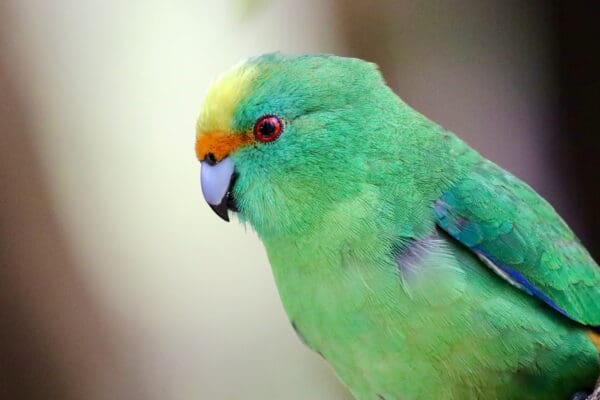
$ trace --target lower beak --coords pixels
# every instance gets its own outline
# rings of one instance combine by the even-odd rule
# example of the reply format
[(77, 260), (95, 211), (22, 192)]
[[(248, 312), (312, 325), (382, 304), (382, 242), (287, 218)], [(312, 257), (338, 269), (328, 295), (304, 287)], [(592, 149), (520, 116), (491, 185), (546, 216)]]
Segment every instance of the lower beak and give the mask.
[(212, 165), (205, 161), (201, 161), (201, 185), (203, 195), (206, 201), (216, 214), (226, 221), (229, 221), (228, 210), (237, 211), (231, 190), (235, 182), (235, 168), (228, 156), (219, 162)]

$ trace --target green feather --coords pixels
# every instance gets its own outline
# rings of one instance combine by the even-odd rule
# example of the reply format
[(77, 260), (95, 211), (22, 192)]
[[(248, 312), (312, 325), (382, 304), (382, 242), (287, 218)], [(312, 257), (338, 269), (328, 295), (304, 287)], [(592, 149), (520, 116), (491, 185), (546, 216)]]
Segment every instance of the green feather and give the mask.
[(440, 198), (436, 207), (440, 225), (465, 245), (493, 258), (495, 262), (517, 271), (575, 321), (589, 325), (600, 325), (600, 269), (572, 232), (551, 206), (532, 190), (529, 186), (490, 162), (482, 162)]
[[(307, 346), (322, 354), (358, 400), (443, 399), (528, 399), (565, 400), (575, 391), (591, 388), (600, 370), (599, 354), (584, 326), (570, 320), (496, 275), (469, 249), (436, 228), (438, 224), (467, 246), (480, 246), (500, 261), (517, 269), (583, 324), (599, 321), (598, 268), (551, 207), (523, 183), (489, 163), (458, 138), (411, 109), (388, 88), (374, 65), (359, 60), (320, 55), (294, 57), (272, 54), (249, 60), (246, 65), (254, 70), (245, 95), (233, 109), (231, 132), (250, 132), (257, 118), (272, 113), (284, 120), (284, 131), (275, 142), (246, 145), (230, 154), (238, 175), (233, 191), (241, 221), (254, 227), (265, 245), (285, 310)], [(434, 206), (441, 198), (448, 206), (448, 213), (437, 216)]]

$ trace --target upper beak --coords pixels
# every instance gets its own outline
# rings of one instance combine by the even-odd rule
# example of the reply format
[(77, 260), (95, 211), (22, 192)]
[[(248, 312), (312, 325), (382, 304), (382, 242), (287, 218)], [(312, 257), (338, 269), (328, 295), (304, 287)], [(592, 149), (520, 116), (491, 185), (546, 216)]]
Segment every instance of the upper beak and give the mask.
[(235, 180), (235, 169), (233, 164), (228, 156), (215, 164), (210, 164), (206, 161), (201, 161), (201, 185), (204, 198), (216, 214), (226, 221), (229, 221), (228, 209), (237, 210), (235, 204), (231, 191)]

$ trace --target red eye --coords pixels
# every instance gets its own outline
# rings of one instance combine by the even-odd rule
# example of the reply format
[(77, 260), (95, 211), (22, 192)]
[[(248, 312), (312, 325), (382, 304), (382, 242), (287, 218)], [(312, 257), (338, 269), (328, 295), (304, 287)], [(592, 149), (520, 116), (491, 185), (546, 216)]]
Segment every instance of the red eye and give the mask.
[(261, 118), (257, 121), (254, 127), (254, 134), (257, 140), (264, 142), (269, 142), (273, 141), (279, 137), (282, 131), (283, 125), (280, 119), (275, 116), (269, 115)]

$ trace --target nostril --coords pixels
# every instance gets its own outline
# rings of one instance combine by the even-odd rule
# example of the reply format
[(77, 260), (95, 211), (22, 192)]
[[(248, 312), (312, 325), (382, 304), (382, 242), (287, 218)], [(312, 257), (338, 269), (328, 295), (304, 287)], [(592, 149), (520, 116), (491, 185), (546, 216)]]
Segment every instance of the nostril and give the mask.
[(206, 162), (210, 165), (215, 165), (217, 162), (215, 155), (211, 152), (210, 152), (206, 154), (204, 160)]

